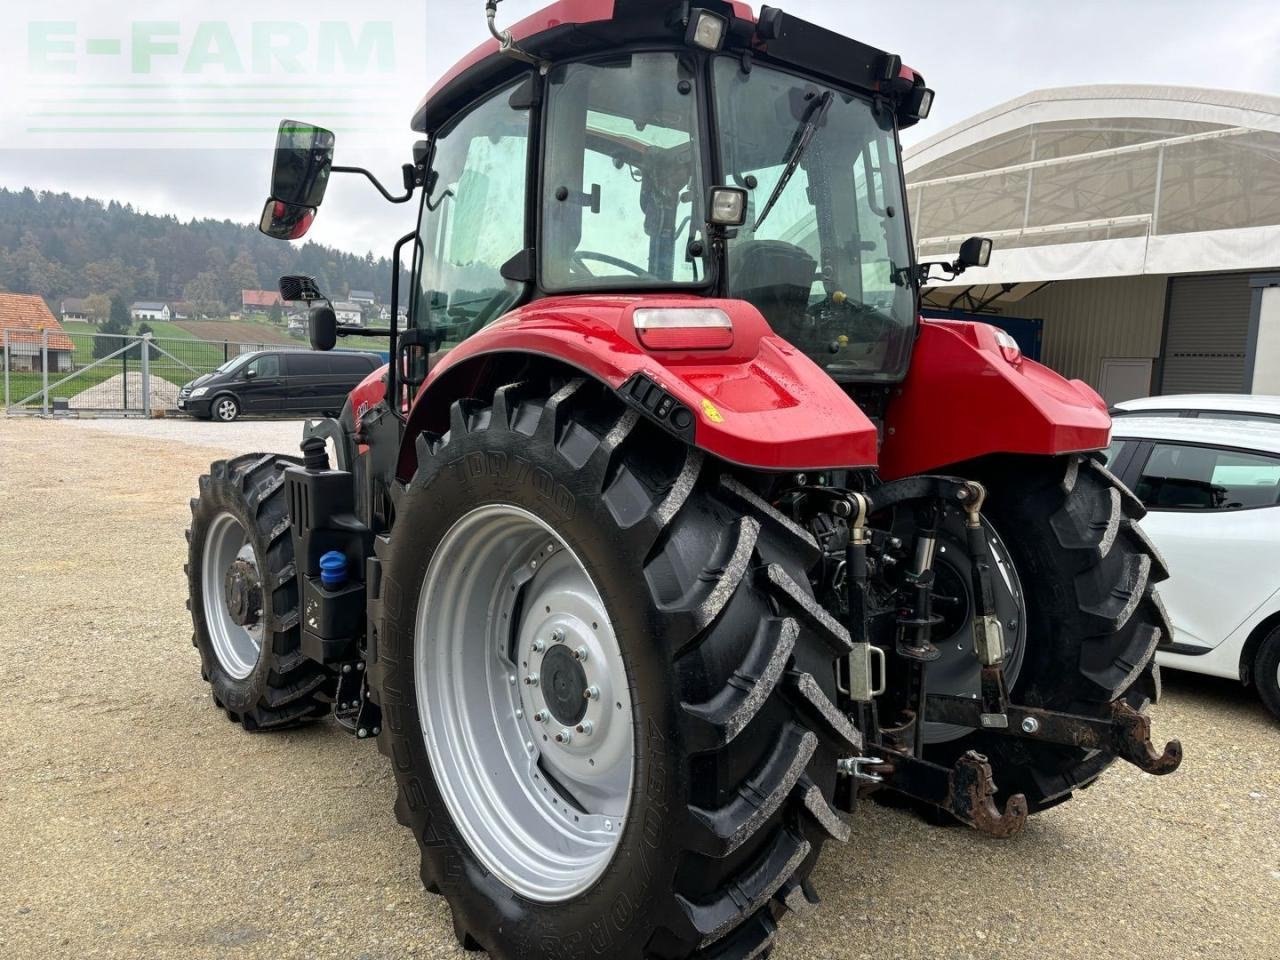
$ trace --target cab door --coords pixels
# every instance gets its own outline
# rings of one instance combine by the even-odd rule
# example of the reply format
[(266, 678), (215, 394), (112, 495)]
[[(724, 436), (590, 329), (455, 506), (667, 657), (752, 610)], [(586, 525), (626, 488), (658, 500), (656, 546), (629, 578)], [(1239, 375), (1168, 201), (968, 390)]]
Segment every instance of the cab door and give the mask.
[(240, 372), (240, 382), (236, 391), (240, 398), (242, 408), (245, 412), (258, 413), (279, 411), (282, 407), (283, 381), (280, 356), (276, 354), (262, 354), (249, 362)]

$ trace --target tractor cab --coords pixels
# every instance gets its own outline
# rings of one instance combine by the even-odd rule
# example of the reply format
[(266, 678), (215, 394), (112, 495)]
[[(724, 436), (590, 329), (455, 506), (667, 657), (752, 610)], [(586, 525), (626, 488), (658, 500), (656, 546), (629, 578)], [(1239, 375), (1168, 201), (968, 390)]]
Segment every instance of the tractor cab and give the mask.
[[(518, 25), (506, 54), (494, 53), (444, 80), (418, 113), (418, 128), (432, 136), (433, 147), (420, 228), (422, 255), (412, 321), (454, 345), (530, 298), (582, 294), (681, 294), (744, 300), (758, 308), (771, 327), (839, 380), (900, 380), (907, 370), (916, 317), (916, 289), (897, 134), (899, 125), (917, 120), (924, 83), (894, 57), (767, 8), (759, 21), (740, 5), (643, 4), (620, 2), (607, 24), (537, 30), (537, 22)], [(807, 67), (815, 58), (796, 55), (805, 47), (827, 51), (828, 75)], [(470, 84), (473, 98), (462, 107), (458, 90)]]
[(774, 332), (799, 348), (838, 382), (898, 382), (906, 375), (917, 323), (918, 269), (913, 257), (897, 131), (927, 115), (933, 92), (899, 58), (764, 6), (758, 19), (744, 3), (657, 3), (560, 2), (504, 32), (495, 27), (496, 3), (488, 4), (495, 40), (477, 50), (437, 84), (415, 115), (414, 127), (428, 138), (406, 183), (423, 185), (409, 322), (436, 353), (456, 346), (521, 305), (539, 299), (587, 294), (724, 297), (754, 305)]

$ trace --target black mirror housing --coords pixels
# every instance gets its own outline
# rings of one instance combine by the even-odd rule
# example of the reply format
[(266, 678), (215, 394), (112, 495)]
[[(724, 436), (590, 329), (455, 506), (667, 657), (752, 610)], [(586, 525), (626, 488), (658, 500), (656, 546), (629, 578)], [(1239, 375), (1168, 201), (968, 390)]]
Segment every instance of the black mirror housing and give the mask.
[(337, 321), (335, 311), (329, 306), (316, 306), (311, 308), (309, 315), (309, 340), (313, 349), (319, 351), (332, 351), (337, 344)]
[(272, 198), (293, 205), (318, 208), (323, 202), (332, 169), (336, 139), (332, 131), (313, 125), (286, 120), (280, 124), (277, 140), (271, 190)]
[(304, 275), (282, 276), (279, 280), (279, 292), (283, 301), (290, 302), (302, 302), (309, 303), (328, 299), (321, 291), (315, 279)]
[(968, 239), (962, 243), (956, 263), (961, 268), (986, 268), (989, 264), (993, 248), (993, 242), (988, 238), (974, 236)]

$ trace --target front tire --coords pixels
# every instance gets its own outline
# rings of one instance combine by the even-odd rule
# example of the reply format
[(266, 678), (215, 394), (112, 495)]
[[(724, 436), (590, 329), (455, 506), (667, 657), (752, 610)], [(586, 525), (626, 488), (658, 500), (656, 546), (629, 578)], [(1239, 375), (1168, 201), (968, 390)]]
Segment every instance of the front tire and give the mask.
[[(777, 921), (789, 909), (808, 910), (818, 899), (807, 879), (825, 838), (847, 839), (848, 828), (831, 807), (837, 759), (858, 749), (858, 734), (834, 706), (834, 659), (848, 649), (848, 634), (812, 601), (804, 571), (817, 555), (813, 540), (727, 473), (626, 409), (605, 388), (579, 380), (555, 389), (532, 382), (505, 386), (488, 403), (455, 403), (448, 434), (419, 438), (417, 474), (399, 499), (393, 536), (378, 543), (384, 567), (373, 678), (383, 710), (382, 748), (393, 760), (398, 786), (396, 813), (419, 840), (423, 884), (448, 898), (459, 943), (506, 960), (599, 954), (620, 960), (762, 957), (772, 944)], [(510, 752), (520, 764), (489, 754), (492, 795), (520, 797), (509, 809), (530, 849), (527, 863), (551, 854), (538, 822), (599, 815), (595, 797), (569, 790), (567, 776), (522, 780), (523, 771), (560, 771), (520, 674), (535, 672), (520, 639), (527, 624), (538, 637), (558, 625), (590, 636), (592, 624), (572, 624), (553, 602), (533, 604), (503, 576), (486, 574), (493, 603), (473, 603), (493, 621), (507, 613), (515, 624), (511, 646), (487, 634), (479, 618), (425, 619), (419, 604), (482, 589), (480, 581), (454, 576), (449, 589), (435, 590), (436, 571), (485, 567), (525, 570), (547, 544), (561, 545), (578, 560), (600, 603), (597, 634), (616, 637), (618, 660), (595, 685), (614, 690), (604, 707), (623, 712), (632, 775), (613, 849), (575, 884), (538, 890), (500, 852), (499, 831), (459, 799), (468, 747), (509, 727), (523, 731), (539, 756), (529, 768), (519, 740)], [(489, 725), (453, 731), (424, 713), (443, 708), (421, 698), (452, 696), (440, 662), (418, 663), (440, 640), (423, 634), (452, 628), (486, 649), (455, 645), (446, 661), (456, 669), (507, 671), (517, 682), (474, 687), (469, 700), (485, 702)], [(489, 510), (498, 524), (534, 517), (525, 549), (489, 526), (491, 553), (449, 553), (445, 563), (433, 559)], [(506, 662), (498, 647), (517, 654)]]
[(1265, 638), (1259, 646), (1251, 675), (1263, 703), (1276, 718), (1280, 719), (1280, 628), (1276, 628)]
[(241, 409), (237, 398), (229, 394), (224, 394), (214, 399), (211, 408), (211, 416), (220, 422), (227, 423), (234, 422), (240, 415)]
[(194, 627), (193, 642), (201, 657), (203, 678), (210, 684), (215, 704), (248, 731), (284, 729), (328, 715), (335, 681), (324, 667), (302, 655), (297, 586), (283, 471), (301, 462), (293, 458), (266, 454), (249, 454), (230, 461), (217, 461), (199, 481), (200, 497), (191, 500), (192, 524), (187, 532), (189, 605)]

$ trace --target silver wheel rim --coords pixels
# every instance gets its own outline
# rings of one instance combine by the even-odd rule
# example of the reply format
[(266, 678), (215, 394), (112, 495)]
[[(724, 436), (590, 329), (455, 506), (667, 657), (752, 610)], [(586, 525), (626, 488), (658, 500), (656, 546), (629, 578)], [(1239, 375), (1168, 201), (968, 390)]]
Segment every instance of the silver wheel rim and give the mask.
[(232, 514), (224, 512), (215, 517), (205, 538), (202, 565), (202, 599), (205, 621), (216, 657), (226, 673), (235, 679), (243, 680), (253, 672), (259, 658), (263, 636), (263, 609), (261, 603), (254, 604), (253, 623), (245, 625), (237, 621), (228, 605), (228, 573), (234, 564), (239, 563), (261, 581), (253, 548), (240, 521)]
[(218, 405), (218, 414), (220, 419), (227, 421), (233, 420), (237, 412), (237, 406), (233, 400), (227, 399), (222, 399)]
[[(621, 649), (599, 593), (581, 561), (548, 524), (513, 505), (493, 504), (469, 512), (449, 530), (434, 553), (422, 585), (415, 628), (415, 677), (419, 715), (436, 782), (458, 828), (482, 864), (518, 894), (540, 902), (563, 902), (579, 895), (598, 881), (615, 855), (631, 802), (634, 766), (633, 711)], [(584, 712), (573, 725), (577, 706)]]

